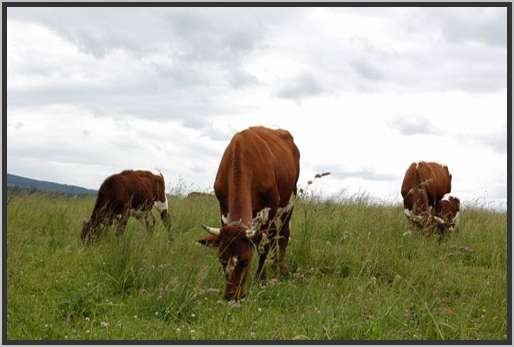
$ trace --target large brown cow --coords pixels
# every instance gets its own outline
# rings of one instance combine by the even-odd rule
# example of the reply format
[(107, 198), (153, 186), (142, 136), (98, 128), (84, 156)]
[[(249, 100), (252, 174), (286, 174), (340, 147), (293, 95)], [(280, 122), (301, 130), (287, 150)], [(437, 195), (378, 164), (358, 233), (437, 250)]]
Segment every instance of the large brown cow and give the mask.
[(432, 215), (432, 209), (436, 207), (437, 202), (441, 200), (443, 196), (451, 191), (451, 184), (452, 178), (447, 166), (432, 162), (422, 162), (412, 163), (407, 170), (402, 184), (401, 191), (403, 199), (405, 215), (412, 220), (425, 220)]
[(82, 239), (85, 241), (95, 236), (101, 226), (111, 225), (115, 222), (117, 222), (116, 234), (120, 234), (124, 231), (129, 217), (133, 216), (142, 221), (149, 230), (152, 230), (155, 223), (151, 210), (154, 206), (159, 210), (161, 218), (166, 227), (169, 228), (169, 219), (167, 198), (165, 192), (165, 184), (162, 174), (156, 175), (149, 171), (141, 170), (125, 170), (120, 173), (112, 175), (105, 180), (100, 187), (95, 205), (90, 219), (84, 223), (81, 235)]
[(285, 253), (290, 233), (290, 220), (297, 189), (297, 183), (299, 175), (299, 152), (289, 132), (285, 130), (274, 130), (263, 127), (251, 127), (234, 135), (223, 155), (214, 184), (215, 193), (220, 206), (222, 228), (203, 227), (212, 234), (198, 241), (202, 244), (213, 247), (217, 247), (219, 260), (223, 267), (226, 281), (224, 297), (228, 300), (237, 300), (245, 296), (244, 284), (248, 275), (249, 265), (255, 251), (260, 254), (256, 276), (260, 281), (265, 279), (264, 265), (270, 250), (277, 253), (274, 259), (282, 275), (287, 273), (287, 264), (285, 260)]

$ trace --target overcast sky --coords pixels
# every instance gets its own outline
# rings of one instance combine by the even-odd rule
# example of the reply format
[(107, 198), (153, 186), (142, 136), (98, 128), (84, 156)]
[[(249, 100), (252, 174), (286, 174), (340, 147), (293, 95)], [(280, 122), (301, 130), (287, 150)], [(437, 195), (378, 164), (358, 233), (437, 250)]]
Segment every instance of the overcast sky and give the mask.
[(453, 193), (466, 204), (477, 199), (491, 206), (505, 208), (507, 175), (506, 8), (9, 8), (7, 13), (8, 115), (8, 173), (97, 189), (107, 175), (129, 168), (156, 168), (162, 170), (170, 189), (182, 182), (190, 190), (211, 190), (221, 156), (233, 133), (255, 124), (290, 130), (301, 152), (301, 186), (320, 171), (333, 173), (312, 185), (326, 197), (344, 190), (347, 195), (365, 191), (374, 198), (400, 203), (400, 185), (409, 163), (422, 160), (447, 164), (453, 176)]

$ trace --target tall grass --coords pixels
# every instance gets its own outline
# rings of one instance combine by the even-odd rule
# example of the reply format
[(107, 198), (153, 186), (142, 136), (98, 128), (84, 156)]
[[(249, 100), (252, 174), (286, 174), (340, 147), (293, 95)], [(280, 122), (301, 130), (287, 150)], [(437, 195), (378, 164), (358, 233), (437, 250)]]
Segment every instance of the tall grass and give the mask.
[(172, 230), (168, 233), (159, 222), (151, 235), (138, 221), (131, 219), (123, 236), (117, 237), (110, 231), (90, 247), (83, 246), (79, 237), (82, 220), (88, 218), (94, 203), (94, 197), (76, 198), (38, 194), (17, 194), (9, 196), (7, 209), (8, 339), (341, 339), (345, 340), (404, 339), (486, 339), (506, 340), (507, 335), (507, 254), (506, 215), (481, 208), (463, 209), (459, 230), (442, 242), (421, 235), (410, 228), (400, 207), (369, 203), (363, 195), (338, 201), (321, 201), (314, 195), (305, 195), (297, 200), (292, 220), (292, 239), (287, 251), (290, 273), (288, 278), (277, 281), (271, 277), (264, 288), (252, 279), (248, 282), (249, 296), (239, 305), (229, 305), (222, 298), (224, 281), (215, 252), (196, 243), (203, 234), (199, 224), (219, 225), (219, 214), (216, 199), (208, 196), (189, 199), (178, 196), (170, 199)]

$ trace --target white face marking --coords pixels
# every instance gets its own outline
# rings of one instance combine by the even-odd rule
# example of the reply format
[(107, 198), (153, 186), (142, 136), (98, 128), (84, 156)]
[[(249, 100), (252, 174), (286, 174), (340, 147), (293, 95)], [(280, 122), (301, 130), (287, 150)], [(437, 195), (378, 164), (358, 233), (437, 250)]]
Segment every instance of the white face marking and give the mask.
[(228, 213), (225, 217), (225, 215), (221, 215), (222, 223), (224, 224), (228, 224), (229, 222)]
[(165, 194), (164, 193), (165, 197), (165, 201), (163, 202), (156, 200), (154, 203), (154, 207), (158, 209), (160, 212), (167, 211), (168, 209), (168, 204), (167, 195)]

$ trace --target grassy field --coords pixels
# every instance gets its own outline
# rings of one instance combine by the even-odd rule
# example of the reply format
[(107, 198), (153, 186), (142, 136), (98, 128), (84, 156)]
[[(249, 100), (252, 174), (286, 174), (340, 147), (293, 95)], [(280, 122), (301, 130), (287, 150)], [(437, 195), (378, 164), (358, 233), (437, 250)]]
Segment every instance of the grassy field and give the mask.
[(297, 202), (292, 221), (292, 238), (287, 253), (291, 273), (288, 278), (277, 281), (270, 270), (268, 285), (261, 287), (252, 279), (248, 282), (249, 295), (241, 304), (229, 305), (222, 298), (224, 281), (215, 252), (196, 242), (204, 233), (199, 224), (219, 225), (218, 202), (208, 197), (191, 199), (171, 198), (172, 232), (166, 232), (160, 223), (154, 234), (147, 233), (138, 221), (131, 219), (125, 234), (118, 238), (111, 232), (91, 247), (83, 247), (79, 236), (82, 221), (89, 216), (95, 198), (76, 198), (35, 194), (9, 194), (8, 199), (7, 262), (8, 282), (8, 339), (290, 339), (382, 340), (387, 339), (484, 339), (505, 340), (507, 336), (507, 253), (506, 214), (475, 208), (462, 210), (459, 232), (440, 242), (411, 231), (400, 206), (380, 206), (367, 203), (365, 199), (351, 199), (339, 204), (306, 199)]

